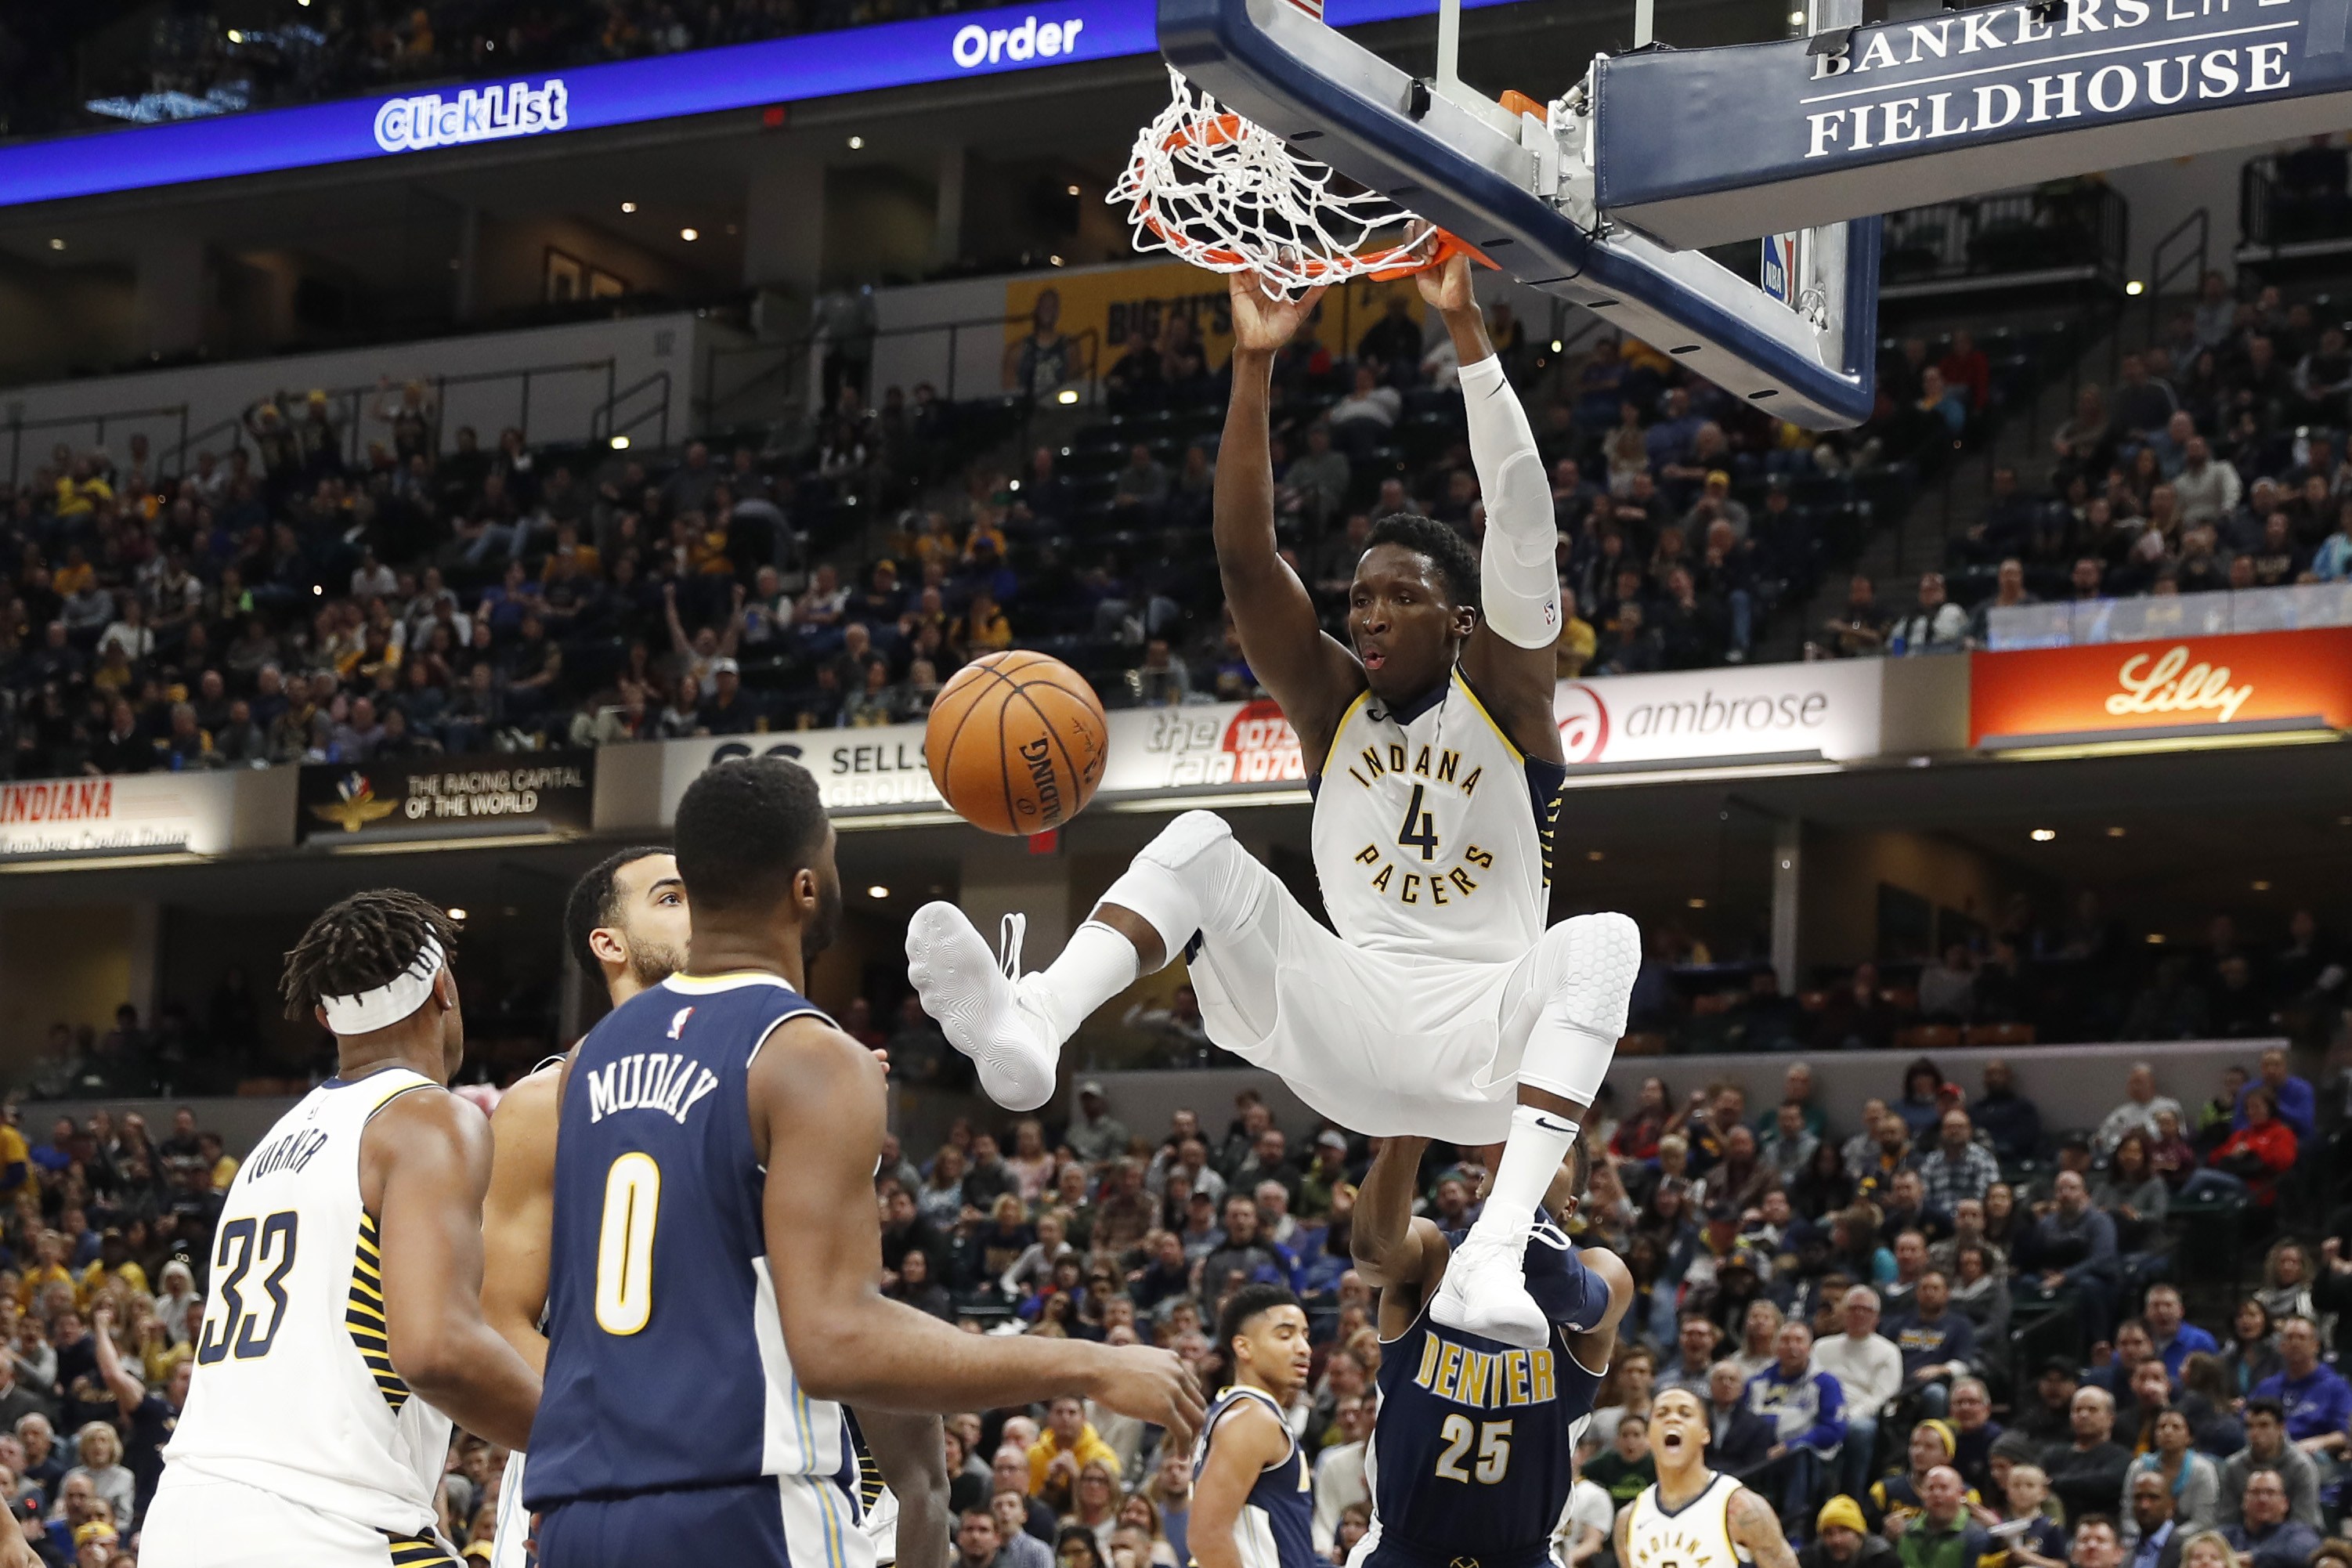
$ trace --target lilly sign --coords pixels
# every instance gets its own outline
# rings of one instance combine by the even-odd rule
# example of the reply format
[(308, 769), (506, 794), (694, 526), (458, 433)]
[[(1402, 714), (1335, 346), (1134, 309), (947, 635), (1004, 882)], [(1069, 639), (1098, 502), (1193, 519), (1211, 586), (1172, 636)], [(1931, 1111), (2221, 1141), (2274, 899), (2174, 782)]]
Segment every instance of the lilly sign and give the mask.
[[(559, 74), (419, 93), (412, 91), (0, 146), (0, 207), (354, 162), (550, 133), (608, 128), (978, 76), (1157, 52), (1155, 0), (1066, 0), (1044, 9), (1031, 4), (571, 68)], [(1326, 19), (1342, 27), (1434, 13), (1437, 0), (1329, 0)], [(1465, 0), (1474, 6), (1507, 0)]]

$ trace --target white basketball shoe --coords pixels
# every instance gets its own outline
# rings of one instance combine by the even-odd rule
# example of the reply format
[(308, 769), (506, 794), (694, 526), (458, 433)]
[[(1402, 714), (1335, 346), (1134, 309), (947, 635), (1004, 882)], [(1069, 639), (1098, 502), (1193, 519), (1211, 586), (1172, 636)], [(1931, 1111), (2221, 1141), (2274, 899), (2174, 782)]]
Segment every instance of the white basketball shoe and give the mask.
[(1525, 1285), (1525, 1241), (1483, 1240), (1474, 1233), (1454, 1252), (1438, 1292), (1429, 1306), (1432, 1318), (1442, 1325), (1530, 1350), (1547, 1348), (1551, 1339), (1551, 1325)]
[(1055, 1091), (1059, 1047), (1044, 1013), (1028, 996), (1018, 975), (1025, 915), (1004, 916), (999, 953), (992, 952), (963, 910), (942, 900), (920, 908), (909, 922), (906, 942), (909, 978), (926, 1012), (940, 1024), (949, 1042), (975, 1063), (982, 1087), (992, 1100), (1011, 1111), (1029, 1111), (1044, 1105)]

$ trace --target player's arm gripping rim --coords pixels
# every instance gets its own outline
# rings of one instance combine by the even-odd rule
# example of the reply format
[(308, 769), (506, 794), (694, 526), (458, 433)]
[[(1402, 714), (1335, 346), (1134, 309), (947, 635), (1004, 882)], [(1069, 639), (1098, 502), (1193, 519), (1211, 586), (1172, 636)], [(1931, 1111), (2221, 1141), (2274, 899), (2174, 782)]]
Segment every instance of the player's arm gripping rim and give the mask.
[(1189, 1530), (1191, 1552), (1199, 1568), (1243, 1568), (1235, 1527), (1247, 1499), (1266, 1467), (1283, 1460), (1292, 1439), (1284, 1425), (1261, 1400), (1248, 1398), (1236, 1401), (1218, 1422), (1207, 1457), (1195, 1483)]
[(898, 1568), (946, 1568), (953, 1523), (949, 1506), (950, 1479), (945, 1469), (941, 1424), (939, 1416), (857, 1408), (858, 1425), (884, 1479), (898, 1500), (899, 1510), (896, 1539)]
[(1322, 631), (1311, 595), (1277, 550), (1270, 451), (1270, 381), (1274, 357), (1312, 311), (1325, 291), (1317, 288), (1297, 301), (1265, 294), (1255, 272), (1229, 276), (1234, 341), (1231, 399), (1215, 474), (1213, 530), (1222, 584), (1249, 667), (1278, 703), (1298, 736), (1309, 771), (1318, 771), (1344, 712), (1366, 683), (1361, 667), (1349, 649)]
[(482, 1316), (480, 1300), (484, 1267), (483, 1205), (493, 1165), (490, 1127), (476, 1109), (446, 1093), (409, 1093), (394, 1098), (370, 1121), (360, 1149), (362, 1201), (380, 1219), (383, 1289), (390, 1360), (411, 1391), (474, 1434), (511, 1448), (526, 1447), (541, 1394), (541, 1376)]
[(1191, 1373), (1168, 1351), (1029, 1338), (991, 1340), (966, 1334), (879, 1293), (881, 1232), (871, 1184), (885, 1130), (883, 1069), (864, 1047), (813, 1014), (780, 1024), (750, 1071), (752, 1142), (767, 1170), (764, 1220), (782, 1329), (797, 1372), (810, 1394), (868, 1408), (938, 1413), (1034, 1403), (1060, 1393), (1078, 1394), (1133, 1417), (1167, 1427), (1180, 1444), (1197, 1429), (1205, 1408)]
[[(1517, 396), (1498, 369), (1475, 370), (1496, 357), (1475, 296), (1469, 258), (1457, 253), (1442, 266), (1414, 275), (1423, 300), (1439, 313), (1457, 352), (1477, 476), (1487, 513), (1487, 531), (1481, 554), (1482, 598), (1486, 606), (1461, 653), (1461, 668), (1517, 745), (1528, 754), (1552, 763), (1564, 760), (1555, 717), (1556, 641), (1562, 626), (1556, 559), (1557, 537), (1549, 477)], [(1550, 616), (1543, 616), (1532, 601), (1549, 595)]]
[(483, 1317), (530, 1366), (543, 1374), (548, 1345), (540, 1325), (546, 1301), (551, 1243), (555, 1150), (562, 1077), (553, 1070), (528, 1075), (505, 1093), (491, 1118), (494, 1154), (483, 1214), (483, 1233), (488, 1266), (481, 1294)]
[[(1745, 1487), (1735, 1491), (1726, 1510), (1732, 1543), (1748, 1552), (1756, 1568), (1796, 1568), (1798, 1559), (1787, 1542), (1777, 1515), (1764, 1498)], [(1621, 1560), (1623, 1548), (1623, 1527), (1632, 1511), (1629, 1508), (1620, 1519), (1619, 1543)]]

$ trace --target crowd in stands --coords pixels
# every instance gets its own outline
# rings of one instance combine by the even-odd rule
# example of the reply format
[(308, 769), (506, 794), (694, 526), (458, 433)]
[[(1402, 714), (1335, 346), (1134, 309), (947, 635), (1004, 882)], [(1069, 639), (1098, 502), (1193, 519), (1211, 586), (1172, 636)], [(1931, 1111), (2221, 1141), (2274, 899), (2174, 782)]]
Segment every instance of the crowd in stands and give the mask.
[[(1769, 1496), (1810, 1568), (1977, 1568), (2006, 1550), (2042, 1568), (2174, 1564), (2212, 1531), (2227, 1554), (2194, 1568), (2314, 1568), (2342, 1518), (2352, 1390), (2335, 1366), (2352, 1328), (2352, 1209), (2338, 1206), (2328, 1100), (2273, 1050), (2233, 1066), (2220, 1084), (2175, 1083), (2135, 1064), (2096, 1125), (2055, 1126), (1996, 1060), (1972, 1092), (1924, 1059), (1861, 1106), (1827, 1105), (1804, 1061), (1789, 1064), (1770, 1105), (1722, 1083), (1678, 1093), (1658, 1077), (1587, 1119), (1595, 1173), (1572, 1229), (1626, 1258), (1637, 1290), (1581, 1449), (1582, 1480), (1553, 1545), (1563, 1568), (1611, 1568), (1609, 1521), (1653, 1478), (1645, 1412), (1656, 1391), (1687, 1387), (1712, 1404), (1710, 1461)], [(969, 1330), (1162, 1343), (1209, 1370), (1217, 1304), (1242, 1283), (1279, 1282), (1299, 1293), (1314, 1327), (1315, 1373), (1288, 1417), (1310, 1458), (1317, 1549), (1340, 1561), (1369, 1521), (1365, 1461), (1381, 1352), (1372, 1299), (1347, 1256), (1355, 1191), (1372, 1147), (1343, 1128), (1281, 1121), (1250, 1090), (1222, 1126), (1184, 1109), (1156, 1136), (1129, 1127), (1101, 1082), (1079, 1081), (1067, 1120), (958, 1121), (927, 1153), (889, 1140), (877, 1178), (887, 1294)], [(25, 1133), (0, 1129), (0, 1483), (48, 1562), (120, 1568), (202, 1318), (208, 1223), (236, 1165), (185, 1110), (157, 1141), (137, 1116), (100, 1113)], [(1191, 1463), (1151, 1429), (1072, 1399), (949, 1417), (947, 1458), (960, 1568), (1173, 1568), (1186, 1561)], [(503, 1455), (460, 1433), (442, 1490), (441, 1526), (470, 1555), (487, 1552)], [(1422, 1173), (1422, 1207), (1446, 1229), (1472, 1223), (1484, 1174), (1475, 1152), (1434, 1146)], [(2221, 1221), (2187, 1267), (2181, 1231), (2203, 1215)], [(2232, 1262), (2256, 1282), (2232, 1294)]]
[[(1906, 641), (1890, 651), (1942, 652), (1987, 644), (1995, 608), (2343, 582), (2352, 577), (2352, 462), (2344, 447), (2352, 421), (2352, 351), (2344, 324), (2309, 302), (2288, 302), (2275, 286), (2242, 300), (2219, 272), (2205, 277), (2196, 306), (2171, 315), (2155, 342), (2121, 356), (2115, 384), (2081, 385), (2072, 412), (2033, 462), (1996, 468), (1983, 521), (1953, 542), (1948, 572), (1926, 574), (1916, 606), (1896, 617), (1881, 614), (1857, 585), (1857, 637)], [(1894, 395), (1934, 371), (1916, 340), (1892, 375)]]
[(2048, 1044), (2070, 1041), (2285, 1037), (2322, 1046), (2347, 996), (2347, 952), (2306, 908), (2293, 910), (2281, 929), (2256, 935), (2225, 913), (2210, 920), (2200, 943), (2152, 942), (2133, 931), (2095, 890), (2083, 890), (2060, 912), (2042, 912), (2029, 900), (2015, 900), (1978, 939), (1950, 942), (1937, 958), (1853, 963), (1791, 997), (1768, 963), (1717, 963), (1717, 955), (1672, 921), (1651, 927), (1632, 1013), (1636, 1036), (1659, 1037), (1681, 1050), (1767, 1052)]

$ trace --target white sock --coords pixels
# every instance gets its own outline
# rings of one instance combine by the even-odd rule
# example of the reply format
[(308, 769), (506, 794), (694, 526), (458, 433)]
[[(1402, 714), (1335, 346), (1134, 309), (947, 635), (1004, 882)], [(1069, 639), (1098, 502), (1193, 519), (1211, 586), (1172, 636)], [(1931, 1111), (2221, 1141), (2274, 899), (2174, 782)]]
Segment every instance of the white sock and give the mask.
[(1524, 1242), (1547, 1192), (1579, 1134), (1579, 1123), (1559, 1113), (1520, 1103), (1514, 1110), (1510, 1130), (1490, 1193), (1473, 1233), (1481, 1239)]
[(1093, 1012), (1135, 982), (1139, 973), (1139, 955), (1132, 940), (1107, 924), (1090, 920), (1080, 925), (1058, 957), (1047, 968), (1032, 976), (1032, 995), (1044, 1005), (1055, 1032), (1055, 1044), (1066, 1041)]

